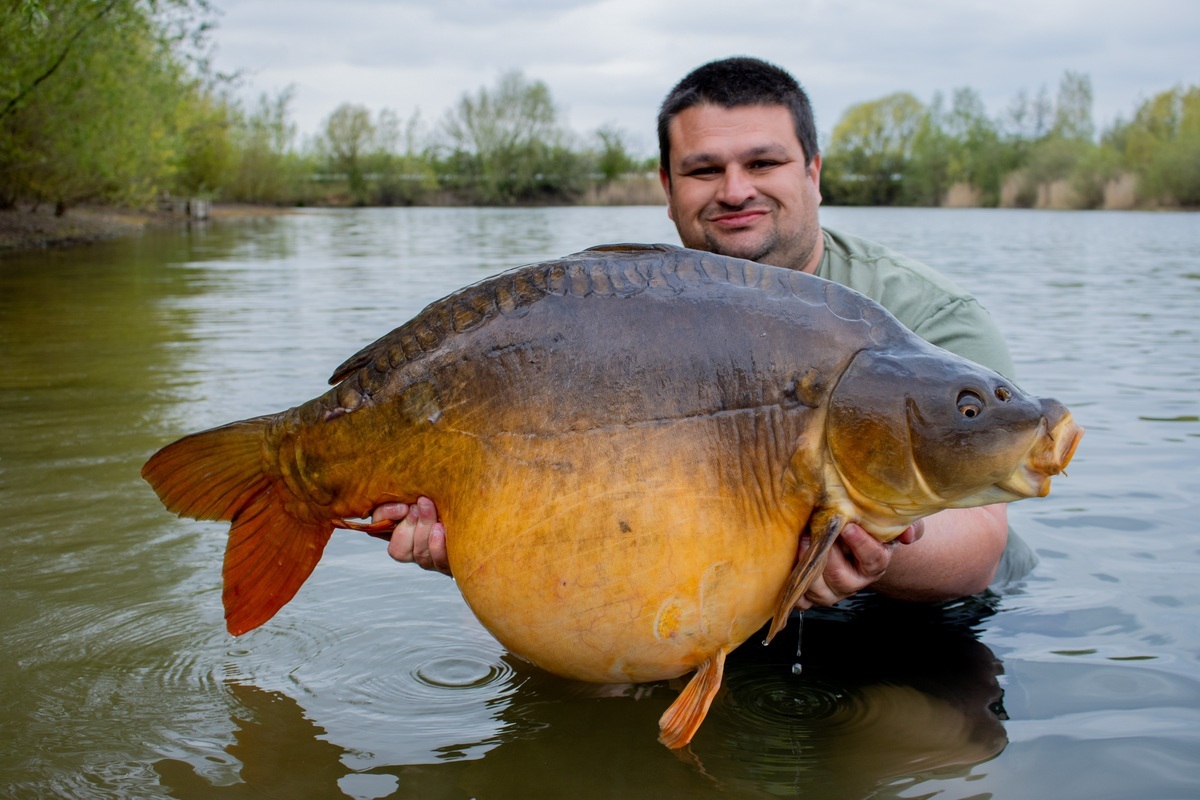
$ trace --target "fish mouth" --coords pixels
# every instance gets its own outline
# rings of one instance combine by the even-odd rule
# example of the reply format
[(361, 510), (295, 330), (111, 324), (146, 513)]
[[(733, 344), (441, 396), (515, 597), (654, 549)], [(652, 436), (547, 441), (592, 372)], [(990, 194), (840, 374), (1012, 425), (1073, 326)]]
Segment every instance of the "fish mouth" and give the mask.
[(1085, 431), (1083, 427), (1076, 424), (1070, 412), (1063, 408), (1060, 418), (1052, 424), (1045, 417), (1036, 436), (1020, 467), (1008, 478), (996, 486), (1020, 497), (1044, 497), (1049, 493), (1052, 476), (1064, 473), (1073, 457)]

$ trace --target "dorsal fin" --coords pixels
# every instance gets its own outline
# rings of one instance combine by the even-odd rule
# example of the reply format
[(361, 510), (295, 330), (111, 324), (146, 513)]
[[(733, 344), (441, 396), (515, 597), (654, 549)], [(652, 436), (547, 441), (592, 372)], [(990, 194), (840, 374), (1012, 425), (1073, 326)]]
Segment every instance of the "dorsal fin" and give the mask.
[(383, 373), (438, 347), (446, 336), (469, 329), (501, 315), (519, 315), (531, 304), (548, 295), (628, 295), (656, 289), (677, 293), (689, 286), (718, 283), (755, 288), (773, 297), (794, 298), (811, 305), (829, 304), (846, 317), (862, 316), (861, 304), (875, 305), (852, 291), (806, 273), (669, 245), (621, 243), (596, 246), (563, 258), (514, 268), (478, 282), (430, 304), (411, 320), (359, 351), (336, 369), (328, 382), (335, 385), (370, 365)]

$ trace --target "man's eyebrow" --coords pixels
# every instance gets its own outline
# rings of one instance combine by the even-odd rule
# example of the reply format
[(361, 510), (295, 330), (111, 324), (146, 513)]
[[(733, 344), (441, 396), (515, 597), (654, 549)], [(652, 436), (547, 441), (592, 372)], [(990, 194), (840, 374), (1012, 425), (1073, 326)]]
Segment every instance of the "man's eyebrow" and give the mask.
[(792, 157), (787, 148), (782, 145), (776, 144), (769, 144), (755, 147), (745, 151), (740, 154), (740, 160), (745, 161), (751, 161), (765, 157), (769, 157), (775, 160), (792, 160)]
[(686, 156), (679, 161), (679, 170), (684, 171), (703, 166), (713, 165), (721, 160), (714, 154), (708, 153), (694, 153)]

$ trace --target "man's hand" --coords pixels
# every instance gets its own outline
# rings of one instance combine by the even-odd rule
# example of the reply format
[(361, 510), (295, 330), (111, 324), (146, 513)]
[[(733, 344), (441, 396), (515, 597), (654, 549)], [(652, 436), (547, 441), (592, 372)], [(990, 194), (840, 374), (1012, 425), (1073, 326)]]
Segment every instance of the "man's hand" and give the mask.
[(387, 520), (399, 520), (389, 540), (388, 553), (394, 560), (404, 563), (415, 563), (427, 570), (435, 570), (447, 575), (451, 574), (446, 547), (446, 529), (438, 520), (435, 506), (429, 498), (420, 497), (415, 504), (389, 503), (378, 506), (372, 512), (372, 522)]
[[(830, 551), (823, 572), (817, 576), (795, 607), (802, 611), (815, 606), (831, 606), (867, 588), (882, 577), (890, 565), (895, 546), (910, 544), (920, 539), (924, 532), (924, 520), (919, 520), (889, 543), (881, 543), (855, 523), (846, 524)], [(807, 537), (801, 547), (801, 553), (808, 547)]]

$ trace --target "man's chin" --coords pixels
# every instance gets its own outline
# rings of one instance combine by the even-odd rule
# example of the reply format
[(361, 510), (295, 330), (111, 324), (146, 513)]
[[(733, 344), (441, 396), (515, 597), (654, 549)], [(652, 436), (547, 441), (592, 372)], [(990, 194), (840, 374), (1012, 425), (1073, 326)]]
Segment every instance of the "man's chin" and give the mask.
[(773, 243), (760, 241), (740, 241), (736, 239), (720, 238), (707, 235), (705, 249), (716, 254), (753, 261), (763, 262), (770, 254), (773, 248)]

